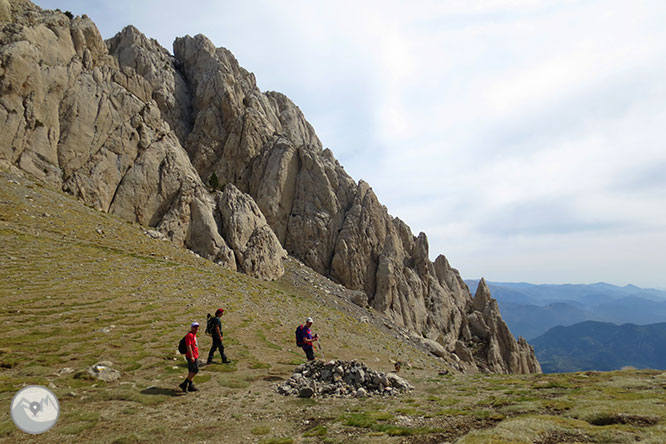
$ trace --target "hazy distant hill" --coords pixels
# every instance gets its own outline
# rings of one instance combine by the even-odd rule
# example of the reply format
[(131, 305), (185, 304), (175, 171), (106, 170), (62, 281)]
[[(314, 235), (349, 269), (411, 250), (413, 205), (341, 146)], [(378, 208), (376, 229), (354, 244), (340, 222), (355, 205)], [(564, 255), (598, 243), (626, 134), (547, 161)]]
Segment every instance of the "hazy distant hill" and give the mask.
[[(503, 318), (513, 334), (530, 340), (544, 333), (549, 329), (558, 325), (566, 326), (589, 320), (619, 324), (631, 323), (639, 325), (655, 324), (666, 320), (666, 291), (651, 289), (645, 289), (632, 285), (620, 287), (604, 283), (584, 285), (571, 284), (557, 285), (537, 285), (526, 283), (503, 283), (487, 282), (492, 295), (498, 302)], [(473, 292), (478, 281), (467, 280), (467, 282)]]
[(551, 373), (593, 370), (604, 371), (617, 370), (627, 366), (640, 368), (666, 369), (666, 322), (642, 326), (631, 324), (618, 325), (592, 321), (587, 321), (567, 327), (555, 327), (531, 341), (544, 373)]

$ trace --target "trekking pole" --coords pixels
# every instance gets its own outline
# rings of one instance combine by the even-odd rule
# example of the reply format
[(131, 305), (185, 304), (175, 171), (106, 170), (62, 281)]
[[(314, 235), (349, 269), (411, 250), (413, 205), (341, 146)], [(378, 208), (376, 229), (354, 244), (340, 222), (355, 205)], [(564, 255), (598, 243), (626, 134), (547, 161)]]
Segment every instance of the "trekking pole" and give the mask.
[(319, 337), (317, 340), (318, 346), (322, 359), (324, 359), (324, 354), (323, 349), (321, 345), (321, 343), (319, 339)]

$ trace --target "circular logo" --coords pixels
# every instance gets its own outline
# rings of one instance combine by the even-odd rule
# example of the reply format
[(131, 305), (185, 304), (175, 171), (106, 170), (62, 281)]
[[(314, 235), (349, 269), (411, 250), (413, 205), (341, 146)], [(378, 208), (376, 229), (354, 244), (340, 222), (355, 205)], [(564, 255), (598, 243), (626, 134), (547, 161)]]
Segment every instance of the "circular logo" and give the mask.
[(55, 395), (49, 390), (42, 386), (28, 386), (20, 390), (14, 397), (11, 406), (11, 416), (16, 426), (24, 432), (32, 434), (41, 434), (53, 427), (57, 421), (59, 414), (59, 404)]

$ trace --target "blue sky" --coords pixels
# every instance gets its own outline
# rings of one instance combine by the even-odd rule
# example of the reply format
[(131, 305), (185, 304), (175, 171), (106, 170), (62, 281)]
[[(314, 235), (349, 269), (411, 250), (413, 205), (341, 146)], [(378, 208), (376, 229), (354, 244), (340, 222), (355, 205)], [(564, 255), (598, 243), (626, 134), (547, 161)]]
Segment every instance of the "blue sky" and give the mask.
[(217, 46), (229, 48), (245, 68), (255, 73), (260, 89), (284, 92), (303, 110), (325, 146), (330, 148), (353, 178), (367, 180), (391, 214), (405, 220), (415, 233), (427, 232), (432, 258), (444, 253), (465, 278), (542, 283), (585, 283), (601, 281), (666, 289), (666, 1), (518, 0), (310, 1), (190, 1), (116, 0), (112, 2), (37, 0), (39, 6), (89, 14), (107, 39), (130, 23), (171, 50), (174, 37), (203, 33)]

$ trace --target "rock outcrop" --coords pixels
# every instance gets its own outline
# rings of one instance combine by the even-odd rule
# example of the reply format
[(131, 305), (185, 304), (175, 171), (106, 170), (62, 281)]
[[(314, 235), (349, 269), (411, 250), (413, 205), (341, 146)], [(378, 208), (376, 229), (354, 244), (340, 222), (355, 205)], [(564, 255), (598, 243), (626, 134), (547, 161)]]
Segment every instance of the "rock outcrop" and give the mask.
[[(171, 129), (172, 124), (181, 135), (188, 132), (188, 95), (182, 79), (175, 75), (169, 78), (148, 79), (136, 71), (142, 66), (138, 61), (134, 68), (119, 65), (117, 59), (111, 56), (94, 23), (87, 16), (72, 18), (55, 11), (43, 11), (26, 1), (4, 0), (2, 11), (5, 23), (0, 34), (0, 91), (2, 95), (0, 145), (0, 165), (21, 170), (77, 196), (88, 205), (158, 229), (172, 240), (231, 269), (241, 266), (248, 273), (271, 279), (283, 274), (281, 266), (274, 266), (284, 254), (275, 247), (266, 229), (237, 255), (226, 243), (216, 221), (218, 199), (207, 190), (180, 143), (179, 134)], [(171, 61), (165, 50), (160, 51), (154, 42), (147, 42), (157, 64)], [(141, 52), (127, 54), (127, 49), (118, 55), (122, 60), (138, 58)], [(247, 262), (273, 264), (259, 271)], [(164, 118), (160, 108), (171, 111)]]
[(0, 19), (4, 23), (0, 36), (0, 123), (0, 166), (21, 170), (72, 193), (91, 206), (155, 228), (171, 239), (220, 264), (266, 279), (280, 277), (285, 250), (319, 273), (367, 297), (367, 303), (397, 324), (414, 331), (434, 354), (455, 354), (462, 368), (469, 371), (521, 372), (540, 371), (532, 349), (524, 340), (514, 341), (486, 289), (473, 298), (458, 272), (441, 255), (432, 263), (426, 234), (415, 236), (404, 222), (391, 216), (365, 181), (355, 182), (322, 144), (298, 107), (280, 93), (259, 91), (254, 75), (242, 68), (228, 49), (217, 48), (203, 35), (181, 37), (174, 42), (174, 55), (130, 26), (104, 44), (94, 24), (84, 16), (71, 19), (59, 12), (41, 10), (26, 0), (0, 0)]
[(239, 268), (243, 272), (258, 277), (267, 279), (273, 276), (281, 276), (284, 272), (282, 259), (286, 257), (286, 253), (273, 232), (253, 199), (248, 195), (239, 191), (233, 184), (229, 183), (224, 186), (223, 192), (217, 192), (217, 203), (222, 229), (227, 243), (234, 250)]

